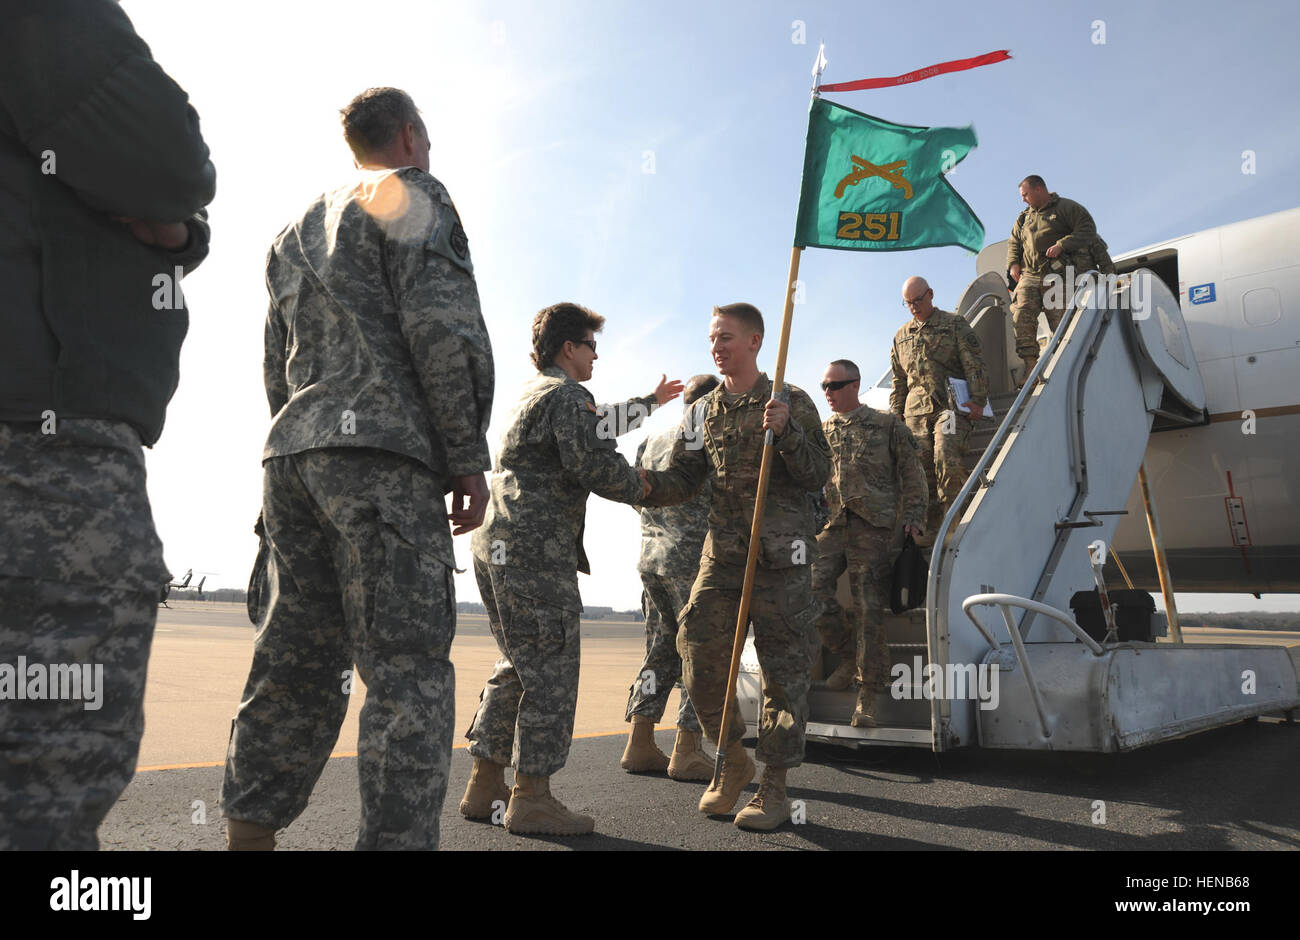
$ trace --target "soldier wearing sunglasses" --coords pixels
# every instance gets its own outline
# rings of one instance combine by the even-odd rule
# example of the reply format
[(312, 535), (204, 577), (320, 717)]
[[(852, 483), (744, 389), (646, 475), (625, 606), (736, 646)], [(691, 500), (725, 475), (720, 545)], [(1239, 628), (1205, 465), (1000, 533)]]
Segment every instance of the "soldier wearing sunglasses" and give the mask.
[[(823, 645), (842, 660), (826, 681), (829, 689), (847, 689), (856, 675), (860, 694), (850, 724), (859, 727), (874, 727), (874, 701), (890, 673), (881, 612), (887, 602), (896, 529), (900, 519), (907, 534), (918, 536), (927, 511), (927, 483), (916, 440), (900, 418), (859, 403), (860, 372), (852, 361), (841, 359), (827, 365), (821, 387), (832, 413), (822, 426), (831, 451), (831, 473), (825, 490), (831, 519), (818, 535), (818, 553), (812, 573), (814, 593), (822, 600), (822, 613), (817, 622)], [(854, 606), (846, 612), (836, 598), (837, 581), (847, 569)]]

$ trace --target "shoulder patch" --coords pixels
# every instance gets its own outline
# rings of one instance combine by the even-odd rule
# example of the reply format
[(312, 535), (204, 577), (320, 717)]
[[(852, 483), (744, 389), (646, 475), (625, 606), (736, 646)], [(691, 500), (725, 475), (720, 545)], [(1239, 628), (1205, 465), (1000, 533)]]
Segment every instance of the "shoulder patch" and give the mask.
[(469, 249), (468, 238), (457, 212), (449, 197), (444, 201), (440, 201), (436, 206), (436, 220), (426, 246), (430, 250), (442, 256), (472, 275), (473, 267)]
[(449, 237), (449, 243), (458, 258), (465, 262), (468, 258), (468, 241), (467, 236), (458, 218)]
[(585, 424), (585, 443), (588, 448), (594, 450), (617, 450), (617, 443), (615, 431), (613, 424), (590, 400), (584, 400), (583, 407), (579, 409), (580, 420)]

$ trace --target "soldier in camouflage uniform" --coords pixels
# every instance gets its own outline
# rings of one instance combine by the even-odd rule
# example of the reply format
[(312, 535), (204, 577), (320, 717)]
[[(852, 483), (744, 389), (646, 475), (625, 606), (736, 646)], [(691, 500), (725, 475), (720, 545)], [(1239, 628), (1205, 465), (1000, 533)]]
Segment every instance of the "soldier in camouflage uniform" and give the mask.
[[(662, 381), (654, 393), (614, 409), (599, 409), (581, 382), (590, 380), (597, 349), (594, 333), (603, 327), (604, 318), (574, 303), (561, 303), (540, 311), (533, 321), (533, 362), (540, 372), (529, 382), (511, 416), (493, 470), (486, 522), (472, 540), (475, 576), (501, 656), (482, 691), (479, 708), (466, 735), (475, 764), (459, 811), (468, 818), (491, 817), (496, 803), (508, 800), (503, 826), (514, 834), (579, 835), (594, 831), (593, 817), (569, 811), (550, 791), (549, 778), (565, 765), (572, 738), (579, 674), (581, 600), (575, 572), (591, 573), (582, 541), (588, 492), (619, 502), (635, 503), (643, 489), (637, 473), (617, 451), (616, 433), (632, 428), (613, 426), (601, 412), (643, 415), (680, 394), (681, 383)], [(515, 766), (515, 787), (507, 789), (503, 776), (506, 764)]]
[(4, 292), (0, 352), (0, 768), (0, 850), (95, 850), (99, 825), (133, 777), (141, 737), (147, 666), (162, 585), (170, 579), (150, 509), (143, 448), (158, 442), (179, 377), (178, 360), (190, 318), (175, 275), (192, 271), (208, 254), (209, 232), (202, 209), (214, 197), (215, 171), (187, 95), (160, 67), (122, 9), (108, 0), (48, 0), (5, 5), (0, 47), (0, 277)]
[[(889, 409), (903, 419), (917, 442), (929, 486), (927, 536), (933, 536), (968, 476), (963, 462), (974, 421), (979, 419), (987, 402), (988, 381), (979, 341), (969, 324), (960, 317), (932, 306), (933, 291), (922, 277), (914, 277), (905, 282), (902, 294), (914, 318), (896, 331), (891, 350), (892, 383)], [(968, 402), (954, 402), (949, 377), (967, 381)]]
[[(813, 569), (813, 589), (824, 605), (818, 624), (823, 644), (844, 660), (826, 682), (831, 689), (846, 689), (855, 669), (860, 689), (851, 724), (861, 727), (875, 726), (874, 702), (889, 673), (890, 664), (881, 613), (888, 600), (896, 523), (901, 517), (906, 533), (918, 536), (926, 514), (927, 482), (915, 439), (901, 419), (859, 403), (860, 372), (854, 362), (839, 359), (828, 366), (821, 385), (833, 415), (822, 425), (832, 454), (831, 476), (826, 488), (832, 521), (818, 536), (818, 558)], [(847, 569), (853, 602), (852, 611), (846, 614), (836, 599), (837, 580)]]
[(775, 445), (750, 612), (764, 685), (757, 757), (766, 764), (758, 794), (734, 819), (738, 827), (771, 830), (790, 818), (790, 802), (786, 797), (786, 771), (802, 763), (811, 665), (817, 649), (816, 615), (810, 572), (816, 549), (812, 498), (827, 482), (830, 458), (817, 409), (807, 393), (786, 385), (790, 404), (770, 398), (772, 384), (755, 364), (764, 333), (761, 313), (748, 303), (715, 308), (710, 330), (711, 351), (725, 384), (697, 402), (683, 423), (666, 471), (642, 471), (651, 487), (645, 506), (673, 505), (689, 499), (708, 479), (712, 482), (710, 517), (699, 572), (686, 607), (681, 611), (678, 642), (686, 688), (709, 739), (718, 741), (725, 697), (731, 697), (731, 722), (721, 777), (708, 787), (698, 807), (706, 814), (729, 813), (756, 771), (741, 742), (746, 728), (731, 689), (726, 688), (766, 429), (773, 433)]
[[(485, 508), (488, 425), (495, 373), (465, 233), (445, 188), (429, 174), (428, 135), (411, 98), (397, 89), (379, 88), (361, 93), (343, 112), (344, 133), (359, 165), (356, 178), (319, 198), (273, 242), (266, 266), (271, 301), (266, 323), (265, 384), (273, 419), (264, 452), (263, 518), (269, 558), (266, 607), (255, 637), (253, 662), (229, 744), (222, 796), (231, 849), (270, 849), (276, 832), (300, 815), (337, 739), (352, 687), (353, 664), (367, 689), (357, 744), (362, 813), (357, 849), (436, 849), (449, 767), (454, 715), (454, 671), (448, 655), (455, 628), (452, 536), (479, 526)], [(453, 512), (446, 514), (446, 492), (453, 493)]]
[[(1028, 207), (1021, 212), (1013, 226), (1007, 249), (1007, 271), (1016, 286), (1012, 307), (1017, 353), (1024, 362), (1021, 385), (1040, 357), (1037, 336), (1039, 314), (1045, 312), (1050, 330), (1056, 331), (1070, 297), (1065, 297), (1065, 286), (1095, 267), (1103, 274), (1114, 272), (1105, 242), (1098, 236), (1093, 218), (1081, 204), (1049, 192), (1041, 176), (1031, 175), (1020, 183), (1020, 195)], [(1063, 278), (1065, 283), (1054, 288), (1043, 281), (1051, 275)], [(1074, 277), (1066, 277), (1072, 267)]]
[[(677, 732), (671, 759), (654, 744), (653, 728), (664, 714), (670, 692), (681, 676), (681, 659), (677, 650), (678, 614), (687, 601), (700, 564), (700, 553), (708, 527), (710, 489), (707, 482), (692, 499), (675, 507), (641, 508), (641, 550), (638, 568), (642, 579), (646, 634), (646, 655), (630, 690), (625, 719), (633, 724), (620, 766), (630, 772), (664, 772), (676, 780), (701, 781), (712, 777), (713, 762), (701, 749), (702, 730), (687, 693), (683, 690), (677, 720)], [(638, 451), (637, 465), (649, 471), (667, 468), (678, 433), (677, 427), (643, 440)], [(683, 399), (687, 408), (719, 384), (715, 375), (698, 375), (688, 383)]]

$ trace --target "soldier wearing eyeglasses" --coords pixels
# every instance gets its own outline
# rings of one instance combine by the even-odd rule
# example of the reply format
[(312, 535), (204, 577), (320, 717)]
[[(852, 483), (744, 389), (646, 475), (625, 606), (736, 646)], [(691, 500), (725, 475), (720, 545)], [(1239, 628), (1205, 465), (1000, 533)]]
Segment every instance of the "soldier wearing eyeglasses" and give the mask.
[[(906, 280), (902, 291), (903, 301), (913, 318), (899, 329), (894, 338), (891, 352), (892, 381), (890, 411), (903, 419), (918, 444), (929, 487), (929, 509), (926, 532), (932, 536), (964, 484), (967, 476), (963, 461), (975, 418), (981, 415), (987, 401), (988, 381), (980, 343), (971, 326), (962, 318), (933, 306), (933, 291), (923, 277), (916, 276)], [(967, 382), (967, 402), (955, 402), (950, 377)]]
[[(889, 675), (889, 659), (881, 613), (887, 601), (896, 527), (900, 519), (907, 534), (920, 535), (927, 508), (927, 484), (917, 442), (901, 418), (859, 403), (860, 373), (855, 363), (841, 358), (827, 365), (821, 386), (832, 414), (822, 425), (831, 453), (831, 471), (825, 493), (831, 519), (818, 535), (818, 554), (812, 572), (814, 593), (822, 600), (822, 613), (817, 622), (823, 645), (841, 661), (826, 681), (829, 689), (847, 689), (856, 675), (860, 694), (850, 723), (861, 728), (875, 726), (874, 701)], [(853, 607), (845, 612), (836, 598), (837, 581), (848, 570)]]
[[(501, 656), (483, 689), (477, 713), (466, 735), (475, 764), (459, 812), (469, 818), (490, 818), (498, 801), (505, 805), (504, 828), (515, 834), (579, 835), (594, 831), (593, 818), (569, 810), (550, 791), (549, 778), (565, 765), (572, 738), (578, 685), (581, 600), (576, 572), (591, 573), (582, 542), (588, 493), (630, 505), (642, 495), (643, 483), (637, 472), (617, 450), (616, 436), (639, 425), (639, 418), (681, 394), (682, 382), (663, 379), (653, 393), (612, 408), (599, 407), (582, 382), (590, 380), (597, 355), (594, 333), (603, 327), (605, 318), (575, 303), (560, 303), (538, 312), (532, 324), (532, 360), (539, 373), (527, 384), (504, 433), (489, 483), (490, 494), (485, 520), (471, 541), (476, 579)], [(513, 763), (516, 772), (513, 790), (504, 783), (505, 767)]]

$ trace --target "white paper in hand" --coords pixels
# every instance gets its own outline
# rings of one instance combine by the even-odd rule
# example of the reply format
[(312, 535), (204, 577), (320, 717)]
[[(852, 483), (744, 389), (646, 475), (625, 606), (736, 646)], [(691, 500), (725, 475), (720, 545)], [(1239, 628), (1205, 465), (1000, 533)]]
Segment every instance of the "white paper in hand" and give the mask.
[[(957, 410), (964, 414), (970, 414), (970, 409), (963, 406), (969, 401), (969, 394), (968, 383), (963, 379), (951, 377), (948, 380), (951, 387)], [(994, 411), (987, 401), (981, 415), (986, 418), (994, 418)]]

